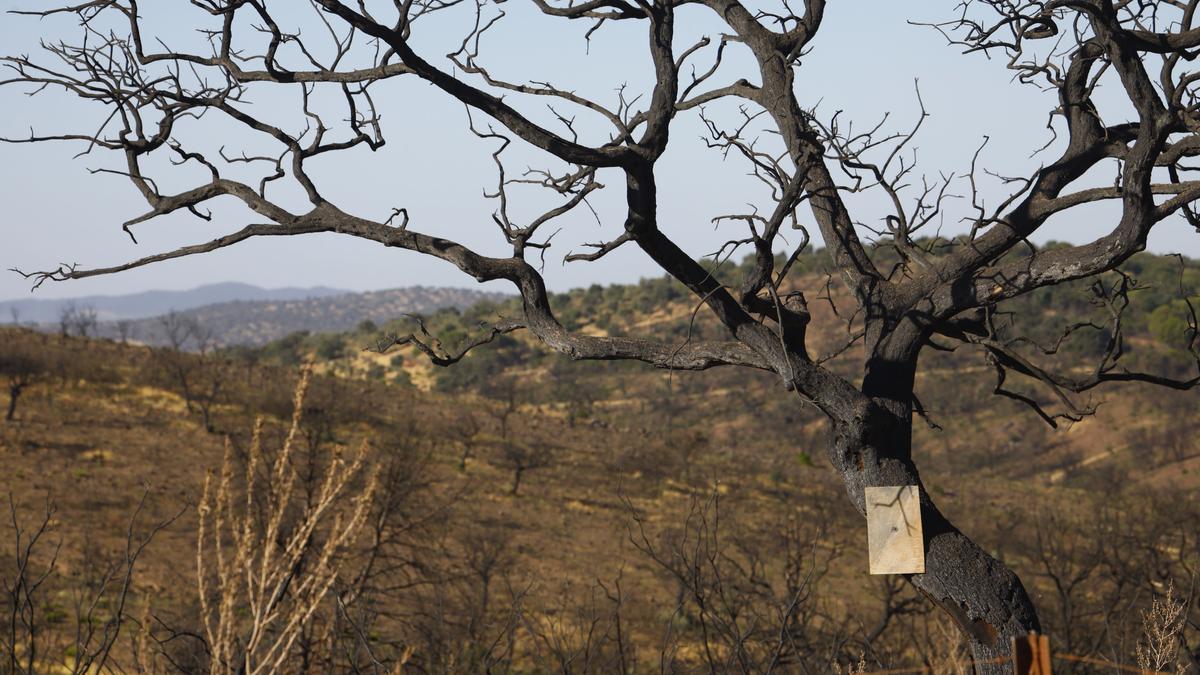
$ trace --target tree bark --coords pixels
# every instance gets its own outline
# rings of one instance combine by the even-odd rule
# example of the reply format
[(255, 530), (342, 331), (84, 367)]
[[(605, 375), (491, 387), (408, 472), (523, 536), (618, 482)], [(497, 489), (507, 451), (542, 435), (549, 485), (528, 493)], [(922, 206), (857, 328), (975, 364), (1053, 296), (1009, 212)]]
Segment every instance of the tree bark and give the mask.
[(524, 468), (518, 465), (514, 470), (513, 478), (510, 489), (510, 495), (517, 496), (521, 481)]
[(877, 400), (863, 417), (851, 424), (835, 425), (833, 442), (829, 450), (830, 459), (841, 474), (849, 495), (859, 512), (865, 515), (864, 488), (870, 486), (917, 485), (920, 489), (926, 572), (907, 576), (908, 580), (932, 602), (950, 615), (969, 641), (977, 673), (991, 675), (1011, 674), (1009, 638), (1041, 630), (1036, 611), (1019, 578), (1005, 565), (990, 555), (959, 530), (942, 514), (925, 489), (916, 466), (909, 457), (908, 447), (911, 443), (911, 415), (897, 415), (890, 409), (895, 401)]
[(24, 385), (18, 384), (10, 385), (9, 400), (5, 417), (5, 421), (12, 421), (15, 417), (15, 413), (19, 397), (22, 392)]

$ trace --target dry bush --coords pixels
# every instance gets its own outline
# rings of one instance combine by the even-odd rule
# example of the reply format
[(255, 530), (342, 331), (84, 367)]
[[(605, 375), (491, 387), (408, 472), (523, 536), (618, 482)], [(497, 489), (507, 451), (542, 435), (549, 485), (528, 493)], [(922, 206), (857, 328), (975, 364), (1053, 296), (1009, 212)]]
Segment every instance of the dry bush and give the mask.
[(865, 659), (865, 655), (860, 654), (858, 662), (855, 664), (846, 665), (844, 671), (841, 664), (834, 662), (832, 665), (832, 669), (835, 675), (865, 675), (868, 671)]
[[(244, 485), (235, 485), (236, 463), (229, 442), (219, 479), (207, 478), (199, 510), (200, 522), (197, 547), (198, 587), (204, 629), (211, 655), (211, 673), (276, 673), (292, 658), (297, 642), (338, 579), (347, 552), (365, 523), (375, 491), (376, 476), (365, 476), (364, 448), (348, 463), (335, 451), (315, 492), (308, 496), (297, 490), (298, 478), (291, 463), (299, 443), (305, 398), (312, 370), (305, 368), (295, 393), (293, 420), (282, 446), (271, 460), (263, 445), (262, 421), (255, 426), (244, 474)], [(347, 489), (363, 481), (366, 485), (349, 498)]]
[(845, 625), (834, 617), (822, 603), (817, 593), (842, 551), (830, 541), (821, 518), (791, 517), (782, 525), (765, 528), (734, 520), (721, 503), (720, 490), (714, 489), (707, 498), (695, 497), (681, 526), (651, 533), (646, 516), (627, 502), (633, 522), (629, 532), (632, 545), (660, 571), (665, 582), (674, 586), (675, 608), (664, 629), (660, 659), (670, 672), (698, 669), (710, 672), (766, 673), (816, 671), (835, 662), (848, 637)]
[(1185, 622), (1185, 603), (1176, 598), (1173, 583), (1168, 585), (1165, 596), (1154, 598), (1150, 607), (1142, 613), (1143, 635), (1136, 647), (1137, 666), (1144, 671), (1158, 672), (1163, 671), (1175, 663), (1179, 645), (1179, 637)]
[(957, 628), (947, 619), (939, 616), (933, 621), (935, 634), (930, 643), (933, 648), (927, 655), (929, 668), (933, 675), (971, 675), (974, 671), (974, 664), (967, 646), (961, 639), (957, 632)]
[(140, 524), (149, 494), (144, 492), (128, 522), (121, 551), (112, 552), (93, 547), (81, 563), (82, 573), (67, 575), (62, 572), (62, 541), (48, 541), (59, 526), (54, 505), (47, 499), (42, 515), (29, 519), (9, 494), (8, 520), (11, 527), (11, 553), (6, 550), (0, 564), (0, 672), (9, 675), (33, 675), (37, 673), (64, 673), (75, 675), (127, 672), (117, 657), (119, 641), (128, 635), (133, 643), (145, 645), (145, 634), (129, 611), (135, 600), (134, 580), (137, 563), (155, 536), (176, 519), (171, 518), (148, 527)]
[(588, 589), (576, 587), (569, 582), (562, 583), (556, 602), (524, 616), (524, 627), (532, 643), (532, 659), (541, 672), (556, 672), (574, 675), (601, 675), (640, 672), (633, 638), (624, 611), (626, 600), (620, 575), (608, 584), (599, 580)]

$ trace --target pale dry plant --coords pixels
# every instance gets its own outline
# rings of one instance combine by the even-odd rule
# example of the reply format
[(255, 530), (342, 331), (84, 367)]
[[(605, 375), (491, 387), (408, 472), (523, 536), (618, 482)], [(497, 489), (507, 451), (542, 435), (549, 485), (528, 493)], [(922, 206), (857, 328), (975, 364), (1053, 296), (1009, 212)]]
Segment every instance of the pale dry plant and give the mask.
[(378, 482), (374, 474), (366, 478), (364, 489), (349, 497), (347, 487), (365, 475), (365, 443), (349, 464), (335, 451), (310, 498), (295, 489), (298, 478), (290, 463), (300, 440), (304, 402), (311, 377), (311, 366), (304, 367), (294, 397), (294, 413), (282, 447), (272, 460), (264, 455), (262, 418), (255, 423), (245, 474), (244, 495), (236, 495), (234, 457), (228, 440), (220, 478), (214, 481), (212, 473), (206, 478), (199, 514), (197, 556), (199, 601), (211, 659), (210, 672), (249, 674), (280, 672), (298, 638), (337, 580), (344, 555), (364, 523)]
[(934, 638), (931, 642), (933, 648), (928, 655), (930, 672), (934, 675), (971, 675), (974, 671), (974, 665), (969, 651), (960, 638), (955, 627), (947, 620), (939, 617), (933, 622), (936, 630)]
[(132, 671), (140, 675), (145, 674), (163, 672), (164, 669), (159, 662), (160, 650), (153, 648), (151, 644), (153, 637), (151, 630), (151, 604), (148, 600), (143, 605), (140, 617), (136, 625), (136, 630), (131, 637), (130, 651), (131, 655)]
[(869, 672), (865, 660), (865, 655), (861, 653), (857, 664), (850, 664), (846, 665), (844, 670), (840, 663), (835, 662), (832, 664), (835, 675), (863, 675)]
[(1161, 672), (1175, 663), (1179, 642), (1178, 637), (1183, 628), (1185, 616), (1185, 603), (1175, 596), (1173, 583), (1169, 583), (1165, 595), (1161, 598), (1154, 598), (1150, 608), (1143, 612), (1143, 634), (1136, 647), (1136, 655), (1139, 668), (1144, 672)]

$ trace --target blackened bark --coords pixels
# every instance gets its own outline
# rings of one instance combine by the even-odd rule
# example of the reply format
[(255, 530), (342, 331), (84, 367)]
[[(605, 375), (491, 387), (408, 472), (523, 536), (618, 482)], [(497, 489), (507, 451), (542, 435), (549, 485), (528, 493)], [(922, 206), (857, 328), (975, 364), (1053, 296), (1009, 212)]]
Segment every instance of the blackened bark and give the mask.
[(1009, 656), (1009, 638), (1041, 630), (1036, 611), (1020, 579), (1001, 562), (992, 557), (953, 525), (937, 507), (924, 487), (917, 468), (911, 461), (896, 457), (896, 446), (911, 442), (911, 421), (897, 418), (880, 405), (874, 403), (863, 420), (847, 425), (835, 425), (834, 440), (829, 450), (829, 457), (842, 476), (849, 496), (859, 511), (865, 515), (864, 488), (869, 486), (916, 485), (920, 487), (922, 517), (926, 554), (926, 573), (908, 576), (909, 581), (936, 605), (948, 613), (969, 638), (978, 673), (1010, 673), (1011, 665), (1007, 663), (985, 663)]
[(15, 417), (15, 413), (18, 401), (24, 387), (23, 383), (10, 385), (9, 394), (9, 400), (5, 420), (8, 421), (12, 421)]
[(868, 359), (862, 391), (872, 398), (862, 411), (846, 422), (836, 422), (828, 457), (842, 476), (846, 489), (859, 512), (866, 515), (864, 488), (870, 486), (917, 485), (920, 491), (926, 572), (908, 576), (910, 583), (952, 618), (970, 642), (977, 673), (995, 675), (1011, 672), (1011, 664), (1005, 660), (1010, 654), (1010, 638), (1041, 630), (1036, 610), (1019, 577), (1002, 562), (991, 556), (950, 522), (934, 503), (924, 486), (912, 456), (913, 393), (916, 351), (922, 333), (915, 325), (902, 323), (884, 338), (872, 341), (876, 355)]
[(509, 493), (515, 497), (518, 493), (524, 468), (518, 465), (514, 470), (514, 474)]

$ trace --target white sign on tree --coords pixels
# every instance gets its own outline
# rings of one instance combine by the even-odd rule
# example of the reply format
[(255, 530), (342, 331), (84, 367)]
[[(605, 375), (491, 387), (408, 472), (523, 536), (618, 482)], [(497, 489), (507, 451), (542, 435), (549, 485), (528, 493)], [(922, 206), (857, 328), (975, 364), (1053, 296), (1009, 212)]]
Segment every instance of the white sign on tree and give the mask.
[(868, 525), (868, 537), (870, 574), (912, 574), (925, 572), (924, 551), (919, 492), (916, 485), (901, 486), (865, 487), (865, 496)]

